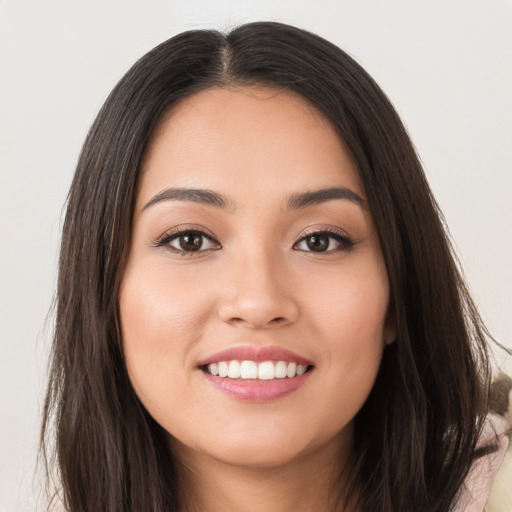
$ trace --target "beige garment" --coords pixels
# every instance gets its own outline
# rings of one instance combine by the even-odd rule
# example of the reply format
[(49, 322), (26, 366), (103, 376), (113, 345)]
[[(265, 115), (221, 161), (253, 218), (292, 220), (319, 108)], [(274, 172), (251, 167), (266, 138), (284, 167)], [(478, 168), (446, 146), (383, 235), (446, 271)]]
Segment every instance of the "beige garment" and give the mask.
[[(493, 487), (485, 508), (485, 512), (512, 512), (512, 442), (510, 442), (508, 449), (504, 456), (503, 461), (494, 481)], [(501, 373), (501, 392), (495, 407), (502, 412), (508, 422), (509, 433), (512, 426), (512, 389), (510, 389), (511, 381), (507, 375)], [(507, 387), (509, 389), (508, 396), (508, 400), (503, 396), (506, 392)], [(504, 408), (509, 410), (503, 413)]]
[(509, 448), (505, 455), (500, 469), (494, 481), (493, 487), (485, 508), (485, 512), (512, 512), (512, 449), (509, 444)]
[[(501, 486), (509, 493), (512, 486), (512, 477), (509, 472), (512, 459), (512, 453), (509, 449), (509, 439), (506, 433), (512, 427), (506, 417), (490, 414), (484, 427), (479, 443), (479, 447), (485, 446), (498, 440), (498, 450), (488, 455), (483, 456), (476, 460), (465, 482), (461, 495), (453, 512), (501, 512), (512, 512), (512, 500), (504, 494), (499, 495)], [(505, 457), (508, 461), (504, 465)]]

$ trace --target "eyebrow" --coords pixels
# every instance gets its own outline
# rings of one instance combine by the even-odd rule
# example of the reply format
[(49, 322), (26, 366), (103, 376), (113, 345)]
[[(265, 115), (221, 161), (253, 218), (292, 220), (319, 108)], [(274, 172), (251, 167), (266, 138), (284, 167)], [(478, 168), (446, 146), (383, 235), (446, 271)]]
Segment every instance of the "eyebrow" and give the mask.
[(313, 191), (308, 191), (292, 195), (289, 199), (287, 205), (288, 210), (293, 209), (293, 210), (323, 203), (332, 200), (338, 199), (351, 201), (365, 210), (367, 208), (365, 200), (355, 192), (350, 189), (343, 187), (332, 187)]
[[(164, 190), (153, 197), (145, 204), (142, 210), (145, 210), (151, 206), (158, 203), (171, 200), (188, 201), (224, 209), (236, 210), (234, 203), (222, 194), (208, 189), (180, 188), (173, 187)], [(298, 193), (291, 196), (287, 202), (286, 210), (295, 210), (323, 203), (332, 200), (347, 200), (352, 202), (364, 209), (367, 209), (365, 200), (359, 195), (350, 189), (343, 187), (332, 187), (323, 189)]]
[(170, 200), (188, 201), (220, 208), (227, 209), (233, 206), (231, 202), (226, 197), (219, 193), (210, 190), (204, 189), (174, 188), (168, 188), (153, 197), (144, 205), (143, 210), (144, 210), (157, 203)]

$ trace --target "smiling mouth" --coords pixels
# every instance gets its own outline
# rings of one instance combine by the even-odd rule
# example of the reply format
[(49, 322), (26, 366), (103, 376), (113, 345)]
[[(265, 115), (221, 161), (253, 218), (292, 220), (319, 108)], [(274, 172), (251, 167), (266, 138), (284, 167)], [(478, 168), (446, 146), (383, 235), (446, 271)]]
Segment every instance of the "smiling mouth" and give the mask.
[(266, 361), (258, 362), (250, 360), (231, 360), (227, 361), (221, 361), (200, 366), (200, 369), (206, 373), (215, 377), (238, 380), (254, 380), (265, 381), (281, 379), (292, 379), (303, 375), (313, 369), (313, 365), (304, 365), (282, 360), (278, 361)]

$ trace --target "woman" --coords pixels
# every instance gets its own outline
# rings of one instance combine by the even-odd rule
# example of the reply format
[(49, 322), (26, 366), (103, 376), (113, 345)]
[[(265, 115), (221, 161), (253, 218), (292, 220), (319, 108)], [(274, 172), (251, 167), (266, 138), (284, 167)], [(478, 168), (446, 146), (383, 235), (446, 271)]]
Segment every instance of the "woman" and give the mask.
[(108, 97), (85, 142), (70, 193), (62, 240), (53, 364), (45, 409), (43, 441), (56, 420), (56, 449), (65, 505), (69, 511), (135, 511), (282, 510), (447, 511), (454, 507), (475, 456), (478, 438), (488, 410), (489, 368), (484, 328), (460, 276), (436, 206), (407, 133), (389, 101), (368, 74), (341, 50), (315, 35), (279, 23), (252, 23), (224, 35), (210, 30), (182, 33), (154, 49), (133, 66)]

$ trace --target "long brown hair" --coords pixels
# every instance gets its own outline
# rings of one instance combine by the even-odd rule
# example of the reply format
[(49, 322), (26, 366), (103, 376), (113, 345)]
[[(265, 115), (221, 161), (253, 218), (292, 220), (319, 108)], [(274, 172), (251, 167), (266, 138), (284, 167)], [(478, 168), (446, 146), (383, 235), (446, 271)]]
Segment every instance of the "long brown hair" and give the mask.
[(55, 332), (50, 377), (45, 405), (41, 441), (46, 460), (51, 461), (49, 448), (53, 434), (64, 504), (70, 512), (178, 512), (177, 484), (180, 468), (165, 444), (163, 433), (141, 404), (131, 386), (123, 359), (117, 297), (128, 245), (139, 167), (147, 142), (161, 114), (183, 98), (201, 90), (233, 84), (263, 84), (295, 91), (317, 107), (333, 124), (356, 161), (381, 242), (391, 289), (391, 310), (397, 329), (397, 340), (386, 349), (374, 389), (355, 419), (353, 483), (348, 493), (356, 494), (364, 512), (401, 511), (448, 512), (470, 467), (482, 420), (487, 413), (489, 370), (484, 327), (464, 285), (443, 224), (443, 218), (429, 188), (414, 148), (394, 108), (372, 78), (347, 54), (324, 39), (303, 30), (278, 23), (259, 22), (240, 26), (227, 34), (203, 29), (182, 33), (159, 45), (138, 61), (117, 84), (100, 111), (86, 139), (69, 194), (60, 255)]

